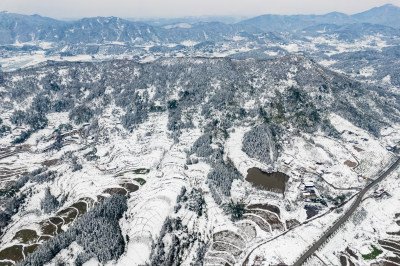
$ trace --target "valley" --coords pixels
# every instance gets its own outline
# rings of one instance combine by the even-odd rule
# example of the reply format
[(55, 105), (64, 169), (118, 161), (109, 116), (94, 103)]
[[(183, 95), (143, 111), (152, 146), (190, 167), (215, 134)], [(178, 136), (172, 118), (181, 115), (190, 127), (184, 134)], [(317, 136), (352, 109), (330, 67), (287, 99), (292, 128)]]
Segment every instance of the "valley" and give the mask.
[[(0, 20), (0, 93), (0, 265), (363, 265), (399, 265), (399, 162), (400, 138), (399, 27), (395, 21), (375, 20), (363, 13), (352, 15), (336, 13), (314, 16), (289, 16), (265, 15), (234, 23), (209, 22), (157, 25), (111, 17), (89, 18), (68, 22), (43, 17), (1, 13)], [(397, 6), (385, 5), (372, 12), (399, 12)], [(14, 25), (13, 31), (3, 25)]]

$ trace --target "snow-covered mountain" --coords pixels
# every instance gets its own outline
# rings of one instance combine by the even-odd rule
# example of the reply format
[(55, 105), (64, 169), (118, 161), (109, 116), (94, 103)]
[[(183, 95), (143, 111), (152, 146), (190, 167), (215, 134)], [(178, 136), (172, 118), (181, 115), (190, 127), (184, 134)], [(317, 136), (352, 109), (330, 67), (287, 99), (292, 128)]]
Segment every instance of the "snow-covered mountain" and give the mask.
[(100, 44), (116, 42), (119, 43), (132, 43), (141, 44), (151, 42), (161, 43), (176, 42), (178, 43), (189, 40), (197, 42), (222, 40), (226, 38), (231, 38), (241, 32), (246, 32), (249, 34), (260, 33), (264, 32), (250, 25), (244, 26), (237, 24), (226, 24), (219, 22), (200, 22), (192, 24), (187, 24), (191, 27), (165, 27), (153, 26), (140, 22), (135, 22), (113, 17), (103, 17), (85, 18), (77, 21), (69, 22), (60, 21), (36, 15), (30, 16), (7, 13), (0, 13), (0, 30), (2, 33), (0, 37), (0, 44), (10, 44), (41, 41), (44, 42), (54, 42), (66, 44)]
[(237, 23), (227, 24), (220, 22), (197, 22), (186, 23), (186, 27), (179, 27), (172, 25), (151, 25), (141, 22), (136, 22), (114, 17), (102, 17), (86, 18), (72, 22), (60, 21), (37, 15), (28, 16), (4, 12), (0, 13), (0, 44), (11, 44), (37, 41), (48, 42), (54, 42), (66, 44), (91, 44), (96, 43), (101, 44), (109, 42), (132, 43), (141, 44), (150, 42), (167, 43), (178, 43), (191, 40), (195, 42), (216, 41), (231, 39), (241, 33), (248, 35), (276, 32), (297, 32), (307, 28), (309, 32), (313, 27), (320, 25), (334, 25), (338, 26), (367, 23), (370, 28), (377, 27), (373, 30), (380, 32), (383, 28), (377, 25), (389, 27), (397, 30), (400, 26), (400, 8), (393, 5), (386, 5), (353, 15), (347, 15), (342, 13), (334, 12), (323, 15), (264, 15), (248, 19)]
[(366, 23), (374, 24), (378, 24), (387, 26), (399, 28), (400, 26), (400, 22), (398, 19), (400, 15), (400, 8), (397, 6), (391, 4), (387, 4), (382, 6), (373, 8), (369, 10), (353, 15), (352, 17), (359, 21)]
[[(367, 11), (371, 20), (361, 19), (335, 12), (324, 15), (279, 16), (267, 15), (231, 24), (226, 24), (219, 22), (205, 22), (178, 20), (171, 24), (148, 24), (141, 22), (136, 22), (114, 17), (103, 17), (87, 18), (76, 21), (60, 21), (35, 15), (29, 16), (0, 12), (0, 66), (2, 71), (7, 71), (34, 65), (48, 60), (61, 61), (89, 61), (93, 62), (116, 59), (131, 59), (141, 62), (148, 62), (165, 57), (228, 57), (238, 59), (252, 58), (257, 59), (271, 59), (293, 53), (302, 53), (322, 64), (357, 79), (385, 86), (392, 90), (400, 86), (397, 73), (400, 68), (398, 50), (400, 38), (400, 32), (394, 20), (389, 23), (379, 21), (383, 12), (395, 13), (398, 8), (394, 6), (385, 6)], [(393, 15), (389, 18), (396, 20), (399, 16)]]
[(400, 40), (398, 8), (390, 4), (355, 15), (338, 14), (289, 16), (265, 15), (237, 23), (237, 19), (219, 18), (217, 23), (208, 18), (203, 23), (199, 18), (167, 19), (144, 23), (113, 17), (98, 17), (66, 22), (42, 17), (0, 12), (0, 265), (298, 265), (316, 242), (319, 246), (304, 264), (309, 265), (398, 265), (400, 260), (399, 231), (400, 171), (396, 166), (400, 150)]
[(298, 31), (306, 28), (323, 24), (331, 24), (340, 26), (342, 25), (360, 23), (364, 23), (380, 25), (397, 28), (397, 30), (400, 26), (400, 8), (392, 4), (388, 4), (383, 6), (374, 8), (361, 13), (350, 15), (338, 12), (333, 12), (322, 15), (272, 15), (268, 14), (259, 16), (242, 21), (240, 24), (249, 24), (268, 32), (281, 31), (285, 32)]
[[(334, 222), (349, 205), (358, 191), (396, 160), (395, 152), (399, 143), (399, 95), (382, 88), (362, 83), (327, 69), (304, 56), (295, 54), (270, 60), (215, 58), (166, 58), (147, 63), (124, 60), (100, 62), (49, 62), (30, 68), (0, 73), (1, 116), (0, 163), (4, 167), (1, 173), (1, 236), (0, 262), (5, 264), (40, 265), (98, 263), (113, 265), (175, 265), (254, 264), (261, 260), (269, 264), (292, 264), (304, 250), (299, 248), (287, 253), (281, 241), (294, 244), (286, 238), (310, 244)], [(277, 183), (260, 183), (251, 173), (266, 175), (255, 167), (271, 174)]]

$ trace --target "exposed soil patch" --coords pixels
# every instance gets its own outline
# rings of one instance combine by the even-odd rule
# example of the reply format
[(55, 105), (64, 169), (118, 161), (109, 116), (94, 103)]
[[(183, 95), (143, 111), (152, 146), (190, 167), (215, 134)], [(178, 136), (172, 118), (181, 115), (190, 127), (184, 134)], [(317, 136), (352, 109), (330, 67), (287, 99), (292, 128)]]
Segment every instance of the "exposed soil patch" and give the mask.
[(283, 173), (279, 172), (268, 173), (264, 172), (257, 168), (253, 167), (253, 168), (248, 169), (248, 173), (246, 178), (246, 182), (247, 181), (260, 188), (264, 190), (266, 190), (281, 193), (283, 194), (285, 190), (285, 186), (287, 181), (289, 180), (289, 176)]
[(358, 152), (360, 152), (364, 151), (364, 150), (355, 146), (352, 147)]
[(58, 225), (63, 223), (63, 220), (59, 217), (51, 217), (49, 220), (54, 224)]
[(213, 250), (224, 252), (226, 252), (230, 253), (235, 256), (239, 256), (242, 252), (241, 250), (231, 245), (224, 243), (218, 242), (214, 242), (212, 246)]
[(244, 218), (252, 221), (257, 224), (260, 228), (262, 230), (266, 232), (270, 232), (271, 231), (269, 226), (264, 220), (259, 217), (255, 215), (249, 214), (244, 214), (243, 216)]
[(396, 231), (398, 232), (387, 232), (387, 234), (392, 235), (400, 235), (400, 231)]
[(240, 248), (245, 248), (245, 242), (243, 238), (239, 235), (231, 231), (225, 230), (226, 231), (221, 231), (214, 234), (213, 237), (213, 241), (216, 242), (218, 241), (221, 242), (231, 243), (236, 246)]
[(134, 192), (140, 189), (139, 188), (137, 185), (130, 183), (124, 183), (120, 185), (125, 188), (125, 189), (129, 191), (129, 193)]
[(39, 236), (38, 236), (36, 231), (28, 229), (26, 229), (17, 232), (14, 237), (13, 240), (19, 239), (21, 243), (27, 244), (36, 242), (38, 240)]
[(56, 225), (56, 233), (58, 234), (62, 232), (63, 232), (62, 228), (61, 228), (64, 223), (64, 220), (59, 217), (53, 217), (49, 218), (49, 221), (55, 225)]
[(345, 256), (341, 255), (340, 258), (340, 260), (341, 266), (347, 266), (347, 258)]
[(106, 193), (112, 195), (118, 194), (121, 195), (126, 195), (127, 193), (126, 189), (122, 188), (109, 188), (103, 191), (103, 193)]
[(351, 160), (347, 160), (343, 163), (349, 167), (353, 168), (357, 166), (357, 163), (355, 162), (349, 161)]
[(57, 214), (60, 216), (65, 220), (64, 224), (69, 224), (74, 221), (78, 214), (78, 211), (74, 208), (68, 207), (70, 208), (68, 208), (64, 210)]
[(247, 208), (250, 209), (261, 209), (270, 211), (276, 213), (280, 218), (280, 211), (279, 207), (265, 203), (263, 204), (256, 204), (248, 205)]
[(42, 163), (43, 166), (49, 167), (54, 165), (58, 163), (58, 159), (53, 159), (51, 160), (47, 160), (43, 162)]
[(400, 257), (400, 250), (398, 250), (398, 249), (383, 245), (382, 244), (382, 248), (386, 250), (391, 251), (396, 255), (399, 255)]
[[(42, 244), (63, 231), (61, 227), (72, 222), (81, 215), (87, 212), (88, 208), (92, 207), (96, 202), (90, 198), (81, 198), (81, 199), (67, 208), (60, 211), (54, 216), (39, 223), (40, 231), (28, 229), (21, 230), (16, 233), (13, 240), (17, 241), (22, 244), (28, 244), (24, 246), (18, 244), (1, 250), (0, 251), (0, 265), (10, 265), (10, 263), (1, 261), (2, 260), (10, 260), (16, 262), (23, 260), (26, 255), (33, 252)], [(117, 193), (121, 190), (123, 190), (125, 195), (127, 191), (123, 188), (116, 188), (115, 190), (111, 189), (110, 193)], [(136, 184), (135, 188), (139, 188)]]
[(52, 236), (56, 235), (56, 233), (57, 229), (55, 225), (54, 225), (49, 222), (42, 222), (40, 223), (42, 234), (46, 235), (50, 235)]
[(246, 213), (251, 213), (257, 215), (263, 219), (271, 226), (272, 230), (284, 230), (284, 226), (283, 225), (279, 220), (275, 214), (272, 214), (265, 211), (259, 210), (246, 210)]
[(59, 216), (52, 217), (40, 223), (39, 222), (40, 230), (39, 235), (35, 230), (27, 229), (21, 230), (16, 233), (13, 239), (18, 241), (24, 244), (31, 244), (24, 247), (21, 245), (15, 245), (0, 251), (0, 260), (8, 259), (16, 262), (22, 260), (24, 253), (26, 257), (26, 255), (33, 252), (44, 242), (50, 239), (57, 234), (58, 234), (64, 231), (60, 228), (64, 225), (70, 223), (75, 220), (78, 214), (81, 215), (87, 212), (87, 204), (81, 200), (67, 208), (58, 212), (57, 215)]
[(398, 257), (385, 257), (386, 260), (399, 264), (400, 264), (400, 258)]
[(26, 257), (29, 254), (34, 252), (40, 245), (41, 244), (32, 244), (34, 245), (26, 246), (24, 248), (24, 253)]
[(389, 241), (385, 240), (378, 240), (378, 242), (384, 249), (386, 245), (387, 246), (390, 247), (398, 250), (396, 251), (400, 253), (400, 243), (393, 240)]
[(286, 227), (288, 230), (300, 224), (300, 222), (298, 220), (294, 219), (288, 219), (290, 220), (286, 220)]
[(15, 245), (4, 249), (0, 251), (0, 260), (11, 260), (16, 262), (19, 261), (23, 260), (22, 245)]
[(78, 211), (80, 216), (81, 215), (82, 215), (87, 212), (87, 204), (84, 202), (77, 202), (72, 205), (70, 206), (76, 208)]
[(357, 261), (359, 257), (357, 256), (355, 252), (348, 247), (347, 246), (346, 251), (349, 255), (353, 257), (354, 257)]

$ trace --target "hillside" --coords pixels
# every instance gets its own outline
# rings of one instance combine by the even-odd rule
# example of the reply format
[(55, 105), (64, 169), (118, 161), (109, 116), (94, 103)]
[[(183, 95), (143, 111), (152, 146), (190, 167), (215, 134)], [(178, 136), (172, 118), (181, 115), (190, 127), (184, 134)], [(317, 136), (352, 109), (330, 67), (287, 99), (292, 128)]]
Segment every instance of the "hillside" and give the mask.
[[(232, 265), (244, 263), (254, 246), (282, 234), (310, 243), (339, 217), (341, 211), (356, 193), (396, 158), (391, 149), (399, 143), (399, 95), (385, 89), (359, 82), (325, 68), (304, 56), (295, 54), (269, 60), (214, 58), (163, 58), (146, 64), (124, 59), (101, 62), (47, 62), (34, 67), (1, 73), (0, 80), (1, 145), (0, 162), (9, 169), (1, 174), (1, 240), (0, 261), (31, 265), (92, 262), (126, 264), (174, 265), (179, 263), (209, 265), (227, 263)], [(275, 245), (274, 257), (261, 254), (269, 248), (257, 250), (268, 264), (293, 263), (302, 250), (288, 254), (281, 249), (285, 245)], [(246, 177), (255, 166), (279, 180), (273, 184), (257, 184)]]

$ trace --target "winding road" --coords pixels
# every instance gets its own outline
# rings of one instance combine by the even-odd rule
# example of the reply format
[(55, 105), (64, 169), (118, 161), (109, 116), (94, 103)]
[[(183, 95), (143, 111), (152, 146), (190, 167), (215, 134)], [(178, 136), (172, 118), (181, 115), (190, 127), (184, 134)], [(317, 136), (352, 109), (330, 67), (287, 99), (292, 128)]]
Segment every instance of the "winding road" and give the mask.
[(400, 157), (392, 165), (392, 166), (383, 173), (376, 179), (360, 191), (355, 201), (350, 208), (328, 231), (308, 250), (292, 265), (299, 266), (303, 264), (314, 252), (318, 250), (321, 245), (326, 241), (327, 241), (330, 236), (352, 215), (357, 208), (361, 202), (363, 197), (366, 193), (369, 190), (384, 179), (386, 177), (394, 170), (397, 168), (400, 163)]

